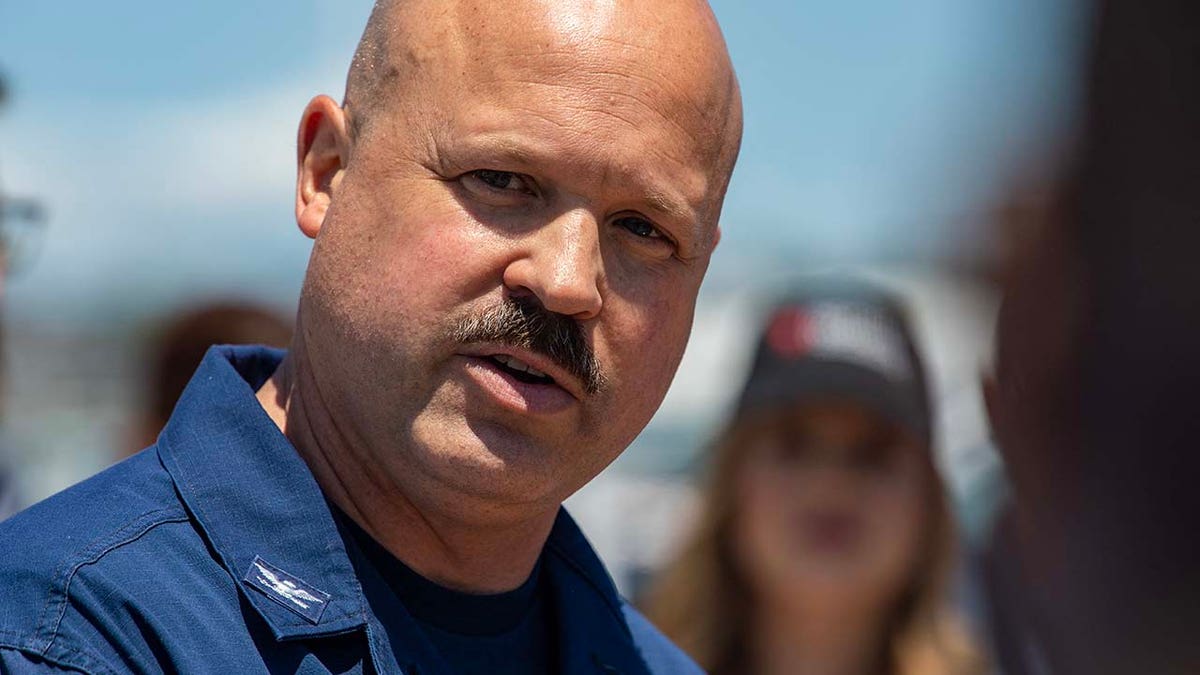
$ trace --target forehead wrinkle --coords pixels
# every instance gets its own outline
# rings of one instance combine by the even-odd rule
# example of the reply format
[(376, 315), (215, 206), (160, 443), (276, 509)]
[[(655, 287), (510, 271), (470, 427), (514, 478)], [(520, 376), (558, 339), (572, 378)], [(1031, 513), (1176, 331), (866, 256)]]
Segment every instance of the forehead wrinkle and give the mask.
[[(682, 120), (668, 111), (679, 107), (674, 98), (666, 105), (652, 99), (652, 95), (643, 91), (630, 92), (628, 86), (601, 84), (595, 73), (584, 73), (574, 70), (570, 79), (548, 77), (540, 73), (517, 72), (490, 73), (476, 81), (470, 91), (462, 94), (480, 95), (484, 91), (483, 102), (498, 109), (520, 110), (522, 114), (539, 119), (558, 128), (567, 129), (588, 116), (598, 115), (609, 118), (632, 130), (643, 130), (652, 119), (664, 122), (674, 132), (687, 139), (687, 145), (702, 162), (709, 163), (721, 144), (710, 142), (713, 137), (719, 136), (726, 123), (722, 120)], [(526, 99), (534, 99), (522, 88), (535, 88), (554, 91), (555, 95), (535, 106), (525, 104)], [(627, 79), (618, 71), (600, 71), (601, 78)]]
[[(642, 63), (646, 59), (601, 52), (592, 45), (580, 50), (543, 52), (503, 51), (480, 65), (490, 71), (484, 75), (491, 84), (514, 83), (560, 90), (562, 104), (584, 111), (603, 112), (633, 127), (646, 125), (645, 113), (664, 122), (686, 138), (701, 161), (710, 166), (724, 164), (721, 160), (732, 135), (740, 135), (731, 126), (731, 112), (736, 95), (736, 81), (730, 70), (715, 78), (711, 73), (686, 72), (682, 78), (672, 78), (658, 68)], [(655, 54), (654, 50), (640, 49), (647, 55)], [(608, 42), (625, 44), (615, 39)]]
[[(555, 79), (544, 74), (526, 73), (493, 74), (481, 83), (491, 85), (515, 85), (557, 90), (559, 95), (554, 99), (559, 111), (603, 115), (635, 130), (645, 128), (648, 117), (661, 121), (688, 140), (688, 144), (703, 162), (710, 163), (719, 152), (722, 144), (719, 140), (728, 124), (726, 119), (710, 119), (695, 101), (686, 101), (694, 114), (687, 117), (670, 112), (679, 110), (682, 97), (668, 94), (665, 103), (656, 99), (650, 88), (660, 92), (664, 90), (654, 79), (639, 75), (630, 77), (620, 71), (610, 70), (581, 71), (577, 69), (564, 68), (572, 76), (570, 80)], [(559, 127), (568, 127), (571, 119), (555, 120), (555, 110), (546, 110), (531, 106), (520, 106), (523, 112)], [(627, 82), (632, 79), (642, 79), (651, 87), (630, 87)], [(617, 80), (610, 83), (606, 79)]]
[[(727, 101), (730, 93), (729, 78), (723, 73), (712, 73), (696, 67), (671, 68), (663, 64), (670, 60), (662, 50), (634, 44), (613, 38), (597, 38), (592, 42), (565, 47), (541, 46), (526, 48), (507, 47), (499, 43), (482, 46), (487, 53), (472, 60), (479, 75), (499, 80), (506, 78), (572, 86), (569, 82), (552, 83), (545, 80), (566, 75), (584, 90), (605, 86), (614, 93), (627, 93), (631, 87), (661, 93), (673, 109), (677, 103), (685, 103), (701, 118), (709, 119), (725, 107), (714, 103)], [(602, 83), (609, 78), (616, 80), (615, 84)], [(618, 50), (608, 48), (609, 44), (621, 46)]]
[[(729, 110), (729, 102), (736, 87), (730, 85), (733, 69), (719, 59), (704, 59), (690, 50), (691, 65), (685, 68), (684, 74), (673, 73), (669, 76), (661, 71), (660, 65), (667, 60), (661, 45), (653, 47), (616, 37), (600, 36), (595, 39), (601, 46), (590, 50), (600, 52), (604, 58), (597, 58), (597, 63), (612, 62), (611, 53), (603, 48), (606, 44), (616, 46), (626, 53), (621, 55), (634, 64), (648, 59), (653, 68), (631, 67), (626, 73), (605, 68), (596, 68), (592, 72), (641, 81), (666, 92), (673, 101), (680, 101), (689, 105), (699, 119), (720, 118)], [(627, 52), (638, 52), (639, 56), (632, 56)], [(725, 124), (723, 119), (713, 124)]]

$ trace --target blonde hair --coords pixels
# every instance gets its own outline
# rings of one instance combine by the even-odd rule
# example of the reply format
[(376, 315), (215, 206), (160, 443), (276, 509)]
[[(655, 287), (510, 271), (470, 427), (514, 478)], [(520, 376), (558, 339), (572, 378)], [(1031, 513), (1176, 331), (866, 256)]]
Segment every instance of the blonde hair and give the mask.
[[(736, 504), (736, 484), (752, 441), (779, 416), (775, 413), (742, 416), (729, 426), (714, 447), (701, 519), (695, 531), (675, 561), (665, 568), (646, 597), (645, 608), (650, 619), (705, 669), (715, 675), (742, 675), (750, 672), (747, 632), (752, 618), (753, 596), (735, 565), (731, 548)], [(884, 646), (892, 675), (963, 675), (985, 672), (984, 661), (959, 618), (946, 601), (956, 559), (956, 537), (953, 519), (940, 477), (930, 459), (927, 463), (928, 508), (922, 555), (911, 583), (897, 596)]]

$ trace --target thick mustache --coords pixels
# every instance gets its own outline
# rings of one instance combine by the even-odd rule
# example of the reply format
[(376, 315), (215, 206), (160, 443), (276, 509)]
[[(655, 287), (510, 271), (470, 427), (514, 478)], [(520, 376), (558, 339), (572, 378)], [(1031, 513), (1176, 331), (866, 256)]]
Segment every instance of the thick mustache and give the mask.
[(546, 310), (535, 298), (510, 297), (499, 303), (460, 320), (452, 331), (452, 338), (463, 344), (488, 342), (502, 344), (527, 350), (544, 355), (557, 365), (579, 379), (588, 395), (603, 390), (606, 380), (579, 324), (572, 318)]

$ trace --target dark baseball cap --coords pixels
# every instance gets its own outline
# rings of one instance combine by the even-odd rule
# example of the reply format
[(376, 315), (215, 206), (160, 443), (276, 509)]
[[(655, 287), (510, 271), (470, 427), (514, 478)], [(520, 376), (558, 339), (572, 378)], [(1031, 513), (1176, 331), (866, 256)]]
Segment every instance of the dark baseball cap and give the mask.
[(850, 283), (794, 290), (775, 303), (765, 322), (751, 369), (739, 400), (738, 414), (813, 401), (852, 400), (911, 430), (928, 443), (931, 437), (930, 403), (924, 371), (904, 309), (899, 299), (878, 288)]

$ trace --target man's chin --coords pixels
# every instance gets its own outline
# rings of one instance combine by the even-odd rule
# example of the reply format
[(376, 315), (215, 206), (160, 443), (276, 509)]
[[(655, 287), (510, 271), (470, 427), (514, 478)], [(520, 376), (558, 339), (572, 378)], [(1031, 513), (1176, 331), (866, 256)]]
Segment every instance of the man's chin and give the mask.
[(495, 503), (555, 505), (565, 497), (570, 488), (565, 482), (567, 472), (562, 453), (549, 449), (545, 443), (497, 425), (487, 424), (474, 424), (458, 433), (437, 434), (419, 451), (423, 456), (419, 461), (426, 465), (426, 472), (445, 488), (464, 496)]

